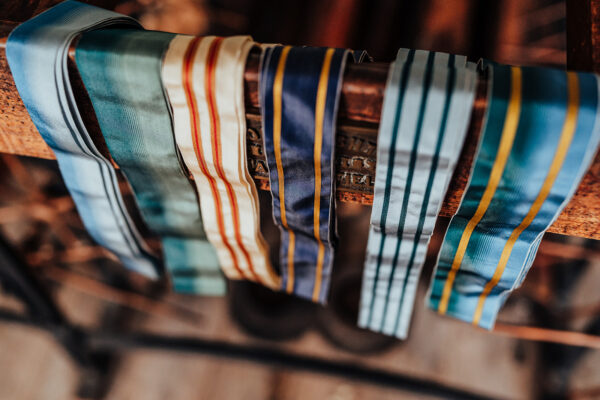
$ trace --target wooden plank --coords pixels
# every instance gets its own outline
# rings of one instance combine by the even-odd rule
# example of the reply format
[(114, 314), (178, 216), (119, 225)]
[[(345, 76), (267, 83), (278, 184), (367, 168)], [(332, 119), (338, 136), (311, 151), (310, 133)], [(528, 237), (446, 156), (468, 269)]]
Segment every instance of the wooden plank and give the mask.
[[(370, 205), (372, 201), (376, 159), (377, 130), (389, 65), (384, 63), (350, 64), (345, 74), (340, 105), (340, 117), (336, 148), (337, 153), (336, 168), (338, 196), (340, 200)], [(0, 100), (8, 105), (0, 121), (0, 152), (53, 159), (53, 153), (41, 138), (30, 118), (17, 92), (5, 59), (4, 47), (6, 38), (0, 42), (0, 81), (5, 89), (0, 94)], [(268, 171), (262, 147), (258, 92), (258, 54), (250, 54), (245, 75), (245, 88), (248, 131), (248, 159), (250, 170), (260, 188), (268, 190)], [(442, 215), (451, 216), (456, 210), (468, 178), (470, 166), (475, 149), (485, 106), (485, 76), (482, 76), (468, 140), (452, 184)], [(82, 116), (95, 142), (105, 155), (109, 155), (104, 144), (93, 110), (72, 60), (70, 64), (70, 76)]]
[(567, 0), (567, 63), (569, 68), (577, 70), (595, 72), (600, 72), (600, 0)]
[[(54, 155), (50, 149), (43, 140), (32, 122), (22, 101), (18, 93), (8, 67), (4, 50), (0, 51), (0, 102), (2, 109), (0, 113), (0, 152), (43, 158), (54, 158)], [(5, 35), (10, 31), (15, 24), (3, 23), (0, 27), (0, 34)]]

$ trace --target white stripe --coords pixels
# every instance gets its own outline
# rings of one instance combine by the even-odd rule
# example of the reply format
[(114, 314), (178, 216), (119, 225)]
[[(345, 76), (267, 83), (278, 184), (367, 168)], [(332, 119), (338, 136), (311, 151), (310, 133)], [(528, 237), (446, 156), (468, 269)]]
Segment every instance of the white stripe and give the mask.
[[(397, 314), (402, 313), (406, 314), (405, 310), (408, 303), (408, 315), (402, 319), (410, 317), (412, 310), (412, 299), (405, 294), (404, 305), (400, 311), (400, 302), (405, 279), (415, 282), (414, 275), (420, 271), (419, 259), (415, 258), (411, 271), (411, 276), (407, 277), (407, 269), (414, 245), (414, 237), (420, 219), (420, 215), (426, 187), (432, 164), (432, 159), (438, 138), (445, 96), (448, 56), (443, 54), (441, 58), (436, 56), (432, 73), (432, 79), (425, 105), (421, 135), (417, 150), (417, 159), (415, 165), (403, 235), (400, 248), (400, 255), (397, 262), (396, 275), (390, 291), (386, 322), (383, 332), (387, 334), (393, 334)], [(414, 102), (420, 105), (423, 99), (421, 98)], [(412, 132), (402, 132), (403, 136), (408, 136)], [(414, 145), (414, 140), (409, 144)], [(412, 291), (409, 287), (408, 292)]]

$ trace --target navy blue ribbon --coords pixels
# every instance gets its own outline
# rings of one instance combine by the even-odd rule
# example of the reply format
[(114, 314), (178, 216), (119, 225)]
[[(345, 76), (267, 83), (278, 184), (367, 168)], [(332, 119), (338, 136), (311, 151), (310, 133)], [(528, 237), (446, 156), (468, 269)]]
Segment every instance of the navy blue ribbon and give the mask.
[(280, 260), (283, 290), (317, 302), (326, 302), (333, 260), (335, 236), (335, 223), (334, 202), (335, 198), (333, 169), (336, 123), (342, 75), (349, 52), (343, 49), (276, 46), (265, 50), (260, 73), (260, 92), (265, 150), (269, 168), (274, 220), (281, 229), (281, 243)]

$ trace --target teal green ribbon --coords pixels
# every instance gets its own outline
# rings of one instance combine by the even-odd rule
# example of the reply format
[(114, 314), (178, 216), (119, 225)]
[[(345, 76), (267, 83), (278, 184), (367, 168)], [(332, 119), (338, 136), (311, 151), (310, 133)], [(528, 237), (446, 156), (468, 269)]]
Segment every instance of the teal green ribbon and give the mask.
[(181, 292), (214, 295), (224, 294), (225, 282), (220, 271), (215, 251), (206, 238), (202, 223), (197, 195), (182, 166), (175, 143), (170, 112), (161, 81), (161, 60), (174, 34), (159, 32), (117, 29), (92, 32), (83, 35), (76, 48), (76, 63), (97, 115), (100, 127), (112, 156), (120, 167), (131, 185), (141, 212), (150, 229), (161, 237), (167, 269), (171, 274), (175, 290)]

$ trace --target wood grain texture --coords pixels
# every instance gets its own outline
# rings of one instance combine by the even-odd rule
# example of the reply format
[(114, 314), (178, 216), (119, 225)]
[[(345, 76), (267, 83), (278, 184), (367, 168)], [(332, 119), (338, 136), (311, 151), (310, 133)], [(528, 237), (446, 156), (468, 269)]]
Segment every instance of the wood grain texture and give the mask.
[[(376, 158), (377, 132), (389, 64), (382, 63), (348, 64), (344, 77), (340, 106), (336, 147), (336, 170), (337, 196), (340, 201), (353, 202), (367, 205), (372, 204)], [(0, 62), (0, 100), (3, 108), (0, 114), (0, 152), (51, 159), (55, 156), (39, 135), (18, 95), (5, 58), (4, 47), (6, 37), (15, 24), (4, 22), (0, 26)], [(548, 231), (570, 235), (600, 239), (600, 160), (598, 156), (572, 200)], [(248, 161), (250, 170), (260, 189), (269, 189), (268, 172), (262, 146), (258, 92), (258, 53), (251, 53), (247, 64), (245, 76), (245, 96), (248, 130)], [(471, 165), (476, 148), (486, 106), (486, 75), (480, 73), (477, 97), (471, 119), (467, 139), (440, 214), (447, 217), (451, 216), (456, 212), (469, 177)], [(70, 65), (71, 78), (78, 102), (90, 131), (100, 148), (105, 149), (92, 109), (72, 61)], [(579, 55), (571, 64), (572, 68), (585, 64), (585, 56)], [(600, 17), (590, 12), (589, 21), (597, 21)], [(594, 57), (589, 51), (588, 57)]]
[(592, 22), (592, 8), (589, 2), (598, 0), (567, 0), (567, 61), (570, 66), (576, 66), (578, 70), (589, 71), (594, 71), (594, 62)]
[[(7, 62), (4, 49), (0, 50), (0, 103), (2, 108), (0, 112), (0, 152), (23, 155), (42, 158), (54, 158), (53, 152), (46, 144), (37, 131), (18, 93)], [(16, 24), (4, 23), (0, 25), (0, 35), (5, 37)]]

